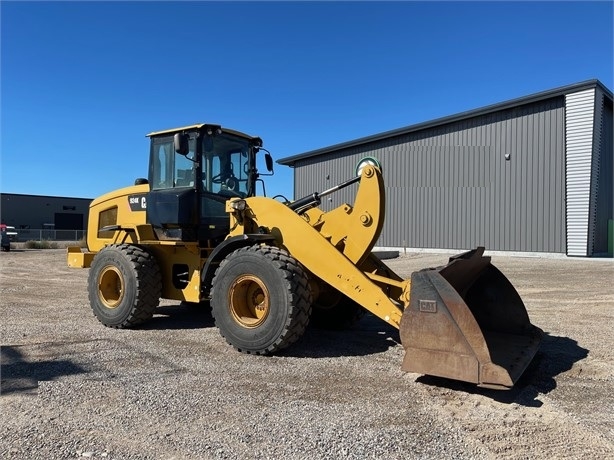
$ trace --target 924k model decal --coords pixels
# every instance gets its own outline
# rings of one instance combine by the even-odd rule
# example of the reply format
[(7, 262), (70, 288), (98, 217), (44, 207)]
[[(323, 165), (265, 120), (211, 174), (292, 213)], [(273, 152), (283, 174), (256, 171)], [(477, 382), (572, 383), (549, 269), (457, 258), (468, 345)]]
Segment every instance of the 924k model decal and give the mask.
[(129, 195), (128, 200), (130, 207), (131, 211), (145, 211), (147, 206), (146, 197), (147, 199), (147, 194), (138, 194), (134, 195)]

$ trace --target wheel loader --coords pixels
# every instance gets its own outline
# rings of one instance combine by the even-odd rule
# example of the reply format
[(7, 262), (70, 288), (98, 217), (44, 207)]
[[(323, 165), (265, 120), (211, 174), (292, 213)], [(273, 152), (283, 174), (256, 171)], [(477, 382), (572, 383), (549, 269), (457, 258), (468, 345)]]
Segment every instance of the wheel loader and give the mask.
[[(161, 298), (194, 303), (209, 303), (216, 326), (227, 342), (240, 352), (267, 355), (289, 347), (302, 336), (311, 318), (331, 325), (365, 310), (398, 329), (405, 354), (401, 367), (404, 371), (470, 382), (482, 387), (499, 389), (512, 388), (537, 352), (543, 332), (531, 323), (522, 300), (507, 278), (484, 255), (482, 246), (451, 258), (446, 265), (417, 271), (403, 280), (371, 252), (384, 224), (385, 200), (382, 166), (373, 157), (359, 163), (354, 177), (332, 188), (293, 201), (256, 195), (256, 187), (266, 190), (255, 161), (262, 150), (269, 176), (273, 172), (273, 161), (261, 139), (214, 124), (199, 124), (147, 134), (150, 140), (149, 177), (136, 179), (135, 184), (101, 196), (90, 204), (86, 250), (74, 246), (67, 249), (68, 266), (88, 268), (88, 296), (93, 313), (106, 327), (129, 328), (142, 324), (153, 316)], [(345, 204), (326, 212), (319, 207), (322, 197), (358, 182), (354, 204)]]

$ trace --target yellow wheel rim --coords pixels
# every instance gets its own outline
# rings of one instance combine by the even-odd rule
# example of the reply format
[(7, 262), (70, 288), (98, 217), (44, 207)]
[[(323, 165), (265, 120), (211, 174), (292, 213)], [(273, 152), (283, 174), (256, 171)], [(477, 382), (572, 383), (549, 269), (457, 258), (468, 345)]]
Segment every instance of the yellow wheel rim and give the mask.
[(265, 321), (269, 314), (270, 310), (270, 295), (268, 289), (260, 279), (252, 275), (243, 275), (236, 279), (232, 285), (229, 294), (229, 308), (234, 320), (242, 326), (246, 328), (255, 328), (261, 325)]
[(113, 266), (107, 266), (103, 268), (98, 277), (98, 291), (99, 297), (104, 306), (110, 309), (117, 308), (123, 299), (125, 289), (123, 276), (117, 268)]

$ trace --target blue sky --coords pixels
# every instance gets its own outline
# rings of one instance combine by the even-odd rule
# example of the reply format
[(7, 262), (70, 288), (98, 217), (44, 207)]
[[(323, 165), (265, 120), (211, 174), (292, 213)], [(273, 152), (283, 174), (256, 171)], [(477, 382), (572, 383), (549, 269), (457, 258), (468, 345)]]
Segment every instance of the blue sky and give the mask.
[[(613, 90), (613, 2), (88, 2), (14, 2), (0, 1), (1, 29), (1, 155), (0, 192), (93, 198), (147, 176), (148, 132), (201, 122), (216, 123), (263, 138), (265, 146), (277, 159), (594, 78)], [(267, 194), (293, 196), (293, 172), (289, 167), (276, 164), (275, 176), (267, 177)]]

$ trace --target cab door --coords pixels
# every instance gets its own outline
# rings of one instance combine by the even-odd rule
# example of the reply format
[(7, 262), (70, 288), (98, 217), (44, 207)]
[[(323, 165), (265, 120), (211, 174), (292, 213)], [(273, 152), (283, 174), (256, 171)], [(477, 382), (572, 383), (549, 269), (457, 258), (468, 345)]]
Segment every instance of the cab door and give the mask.
[(198, 176), (198, 163), (190, 159), (195, 158), (196, 137), (190, 139), (189, 143), (191, 152), (187, 156), (174, 152), (173, 136), (161, 136), (152, 138), (151, 143), (149, 180), (150, 190), (147, 200), (147, 222), (153, 226), (158, 239), (188, 241), (196, 241), (198, 237), (199, 220), (198, 189), (196, 180)]

